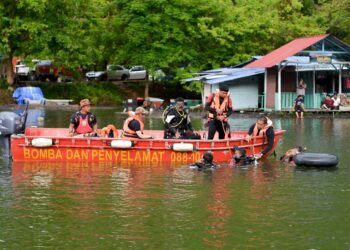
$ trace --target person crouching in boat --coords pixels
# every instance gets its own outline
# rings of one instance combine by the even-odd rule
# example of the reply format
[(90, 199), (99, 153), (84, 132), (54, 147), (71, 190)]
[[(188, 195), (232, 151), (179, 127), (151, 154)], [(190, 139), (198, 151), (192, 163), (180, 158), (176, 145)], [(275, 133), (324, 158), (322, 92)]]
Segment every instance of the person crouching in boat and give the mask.
[(245, 138), (247, 142), (250, 142), (253, 136), (263, 136), (263, 140), (264, 144), (266, 139), (267, 140), (267, 144), (261, 153), (255, 156), (256, 159), (259, 159), (269, 152), (272, 148), (274, 143), (274, 129), (272, 121), (267, 117), (265, 116), (259, 116), (257, 120), (255, 124), (254, 124), (249, 128), (248, 133)]
[(229, 130), (228, 117), (233, 113), (232, 106), (232, 101), (229, 95), (229, 90), (227, 86), (221, 86), (217, 92), (209, 96), (206, 103), (205, 108), (208, 112), (208, 139), (213, 139), (216, 132), (220, 133), (219, 134), (219, 139), (225, 139), (226, 131)]
[(164, 135), (164, 139), (201, 139), (200, 135), (194, 131), (188, 114), (184, 109), (185, 104), (183, 98), (179, 97), (174, 101), (176, 102), (175, 107), (171, 107), (164, 111), (163, 120), (165, 127)]
[(148, 110), (147, 112), (143, 107), (138, 107), (137, 109), (136, 107), (134, 114), (128, 114), (130, 115), (125, 121), (123, 126), (123, 130), (122, 137), (136, 138), (145, 139), (153, 139), (152, 135), (147, 135), (143, 133), (144, 127), (144, 116), (148, 114)]
[(73, 114), (73, 115), (70, 120), (69, 131), (69, 135), (72, 136), (91, 137), (98, 136), (97, 131), (97, 120), (95, 115), (90, 112), (91, 107), (91, 103), (88, 99), (84, 99), (80, 101), (80, 110)]
[(202, 170), (207, 169), (212, 169), (212, 170), (217, 168), (218, 167), (217, 165), (213, 163), (213, 154), (211, 152), (207, 152), (203, 154), (203, 156), (202, 160), (193, 164), (189, 166), (189, 168), (194, 169)]

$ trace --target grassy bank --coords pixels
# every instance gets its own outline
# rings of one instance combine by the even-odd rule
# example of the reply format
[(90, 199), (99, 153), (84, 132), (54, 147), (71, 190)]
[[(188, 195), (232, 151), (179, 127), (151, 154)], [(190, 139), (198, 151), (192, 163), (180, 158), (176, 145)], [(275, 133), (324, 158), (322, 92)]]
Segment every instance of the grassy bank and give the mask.
[[(0, 105), (12, 104), (14, 101), (12, 97), (13, 90), (22, 86), (36, 86), (41, 88), (46, 99), (70, 99), (74, 100), (74, 103), (78, 103), (81, 99), (88, 98), (91, 100), (94, 105), (103, 106), (113, 106), (120, 105), (123, 100), (130, 98), (134, 99), (137, 97), (144, 97), (144, 81), (137, 82), (132, 82), (119, 83), (107, 82), (84, 82), (64, 83), (48, 82), (24, 83), (10, 87), (4, 82), (0, 84)], [(181, 84), (158, 83), (154, 83), (149, 85), (149, 96), (162, 98), (166, 100), (178, 97), (181, 88), (181, 96), (185, 98), (194, 99), (199, 99), (198, 94), (185, 91), (183, 91)]]
[(93, 104), (102, 106), (103, 105), (107, 106), (120, 104), (124, 98), (125, 94), (120, 88), (112, 83), (104, 82), (99, 83), (93, 82), (61, 83), (43, 83), (38, 83), (31, 86), (37, 86), (41, 88), (46, 99), (72, 99), (76, 103), (85, 98), (89, 98)]
[(89, 98), (93, 104), (102, 106), (106, 106), (119, 105), (125, 98), (126, 93), (122, 89), (116, 85), (112, 83), (108, 82), (84, 82), (66, 83), (44, 82), (39, 82), (37, 83), (23, 84), (11, 86), (10, 88), (5, 84), (0, 85), (0, 105), (12, 104), (15, 102), (12, 98), (13, 90), (18, 87), (27, 86), (35, 86), (40, 87), (46, 99), (70, 99), (74, 100), (74, 103), (78, 103), (82, 99)]

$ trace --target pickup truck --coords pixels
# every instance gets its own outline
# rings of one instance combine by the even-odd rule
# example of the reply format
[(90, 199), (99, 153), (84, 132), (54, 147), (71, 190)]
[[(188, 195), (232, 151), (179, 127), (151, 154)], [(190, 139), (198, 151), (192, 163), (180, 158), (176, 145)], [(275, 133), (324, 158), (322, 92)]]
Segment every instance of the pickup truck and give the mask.
[[(27, 80), (32, 81), (36, 80), (36, 76), (35, 69), (34, 67), (29, 67), (28, 65), (21, 61), (18, 61), (15, 66), (15, 74), (18, 80)], [(38, 61), (34, 60), (32, 61), (35, 63)]]

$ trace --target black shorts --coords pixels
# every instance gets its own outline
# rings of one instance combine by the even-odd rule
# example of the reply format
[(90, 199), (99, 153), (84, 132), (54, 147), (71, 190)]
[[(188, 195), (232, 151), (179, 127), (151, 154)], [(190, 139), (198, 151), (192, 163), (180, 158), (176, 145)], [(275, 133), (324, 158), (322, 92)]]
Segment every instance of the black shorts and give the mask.
[(299, 112), (304, 112), (304, 108), (303, 110), (302, 106), (296, 106), (295, 108), (295, 112), (301, 113)]

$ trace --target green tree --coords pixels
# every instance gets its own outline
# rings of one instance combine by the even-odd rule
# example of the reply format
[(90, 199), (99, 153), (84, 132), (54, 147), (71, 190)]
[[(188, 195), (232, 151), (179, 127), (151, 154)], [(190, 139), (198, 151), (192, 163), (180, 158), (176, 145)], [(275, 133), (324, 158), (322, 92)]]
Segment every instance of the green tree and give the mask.
[(8, 71), (7, 72), (7, 80), (9, 84), (13, 84), (14, 76), (11, 65), (13, 56), (25, 58), (53, 59), (71, 68), (75, 68), (82, 63), (91, 62), (94, 47), (91, 48), (92, 40), (94, 32), (92, 20), (97, 17), (99, 12), (95, 11), (98, 7), (98, 1), (86, 0), (55, 0), (51, 1), (31, 0), (4, 0), (0, 2), (0, 30), (1, 34), (0, 47), (0, 51), (7, 56)]
[(317, 12), (315, 12), (314, 19), (316, 19), (320, 24), (326, 28), (326, 32), (334, 35), (338, 38), (349, 44), (350, 44), (350, 0), (336, 0), (332, 1), (326, 1), (325, 3), (317, 5)]

